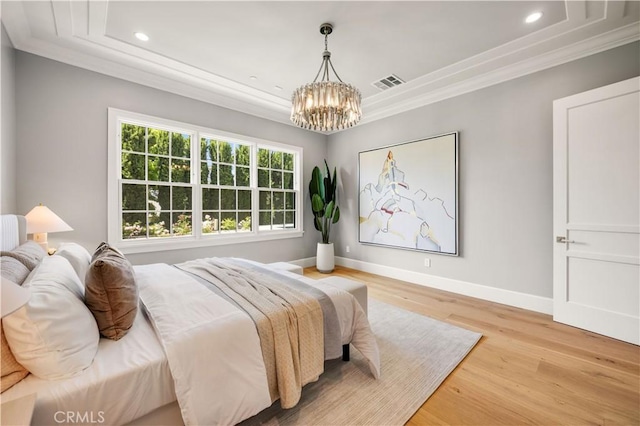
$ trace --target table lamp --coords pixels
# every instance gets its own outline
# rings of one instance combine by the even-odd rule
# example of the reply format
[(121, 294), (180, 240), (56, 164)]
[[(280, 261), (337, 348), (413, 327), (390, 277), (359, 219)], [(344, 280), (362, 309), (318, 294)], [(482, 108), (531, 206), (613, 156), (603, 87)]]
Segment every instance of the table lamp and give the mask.
[(25, 232), (33, 234), (33, 241), (37, 242), (48, 253), (47, 233), (52, 232), (57, 232), (72, 231), (73, 229), (52, 211), (44, 205), (41, 204), (33, 208), (29, 213), (28, 212), (25, 216), (27, 224)]
[(7, 279), (1, 277), (0, 284), (1, 282), (0, 293), (0, 312), (2, 318), (14, 312), (22, 306), (27, 303), (30, 297), (30, 291)]

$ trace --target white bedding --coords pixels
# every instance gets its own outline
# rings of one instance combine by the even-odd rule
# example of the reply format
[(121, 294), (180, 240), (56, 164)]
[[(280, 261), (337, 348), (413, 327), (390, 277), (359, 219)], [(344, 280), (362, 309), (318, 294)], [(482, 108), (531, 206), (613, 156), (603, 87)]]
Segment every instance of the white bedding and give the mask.
[(251, 318), (235, 306), (208, 290), (189, 275), (167, 264), (136, 266), (136, 275), (142, 301), (149, 312), (157, 332), (164, 346), (174, 380), (176, 392), (185, 425), (199, 425), (212, 424), (231, 425), (256, 414), (271, 404), (265, 367), (263, 362), (258, 333)]
[[(136, 268), (141, 298), (164, 345), (175, 382), (176, 394), (186, 425), (210, 424), (235, 424), (256, 414), (271, 405), (268, 382), (257, 331), (250, 316), (242, 310), (209, 290), (194, 278), (169, 265), (157, 264)], [(334, 287), (326, 287), (312, 280), (302, 279), (329, 295), (334, 304), (340, 326), (342, 342), (351, 343), (367, 358), (373, 378), (379, 378), (380, 368), (378, 347), (363, 310), (352, 295)], [(291, 277), (297, 279), (302, 278), (297, 275)]]
[[(101, 338), (97, 355), (91, 366), (81, 374), (68, 379), (52, 381), (40, 379), (31, 375), (2, 394), (2, 402), (8, 401), (34, 393), (38, 393), (31, 425), (54, 425), (67, 416), (67, 412), (72, 412), (75, 420), (86, 419), (73, 424), (91, 424), (91, 419), (96, 424), (102, 415), (104, 425), (124, 424), (175, 400), (175, 395), (172, 376), (162, 347), (145, 315), (140, 309), (138, 315), (129, 333), (117, 342)], [(61, 410), (63, 406), (64, 413), (55, 413)]]
[[(164, 332), (165, 338), (164, 349), (144, 309), (140, 309), (134, 324), (129, 333), (118, 342), (101, 338), (97, 357), (86, 371), (72, 378), (58, 381), (41, 380), (31, 375), (2, 394), (2, 403), (37, 392), (37, 398), (32, 425), (51, 425), (71, 411), (75, 417), (74, 424), (93, 424), (99, 423), (113, 425), (128, 423), (176, 400), (174, 378), (165, 351), (169, 342), (171, 357), (182, 358), (184, 362), (177, 369), (196, 362), (219, 368), (209, 371), (210, 381), (198, 375), (199, 369), (185, 369), (180, 375), (186, 379), (179, 390), (180, 395), (188, 395), (190, 401), (186, 405), (181, 402), (181, 409), (187, 424), (204, 424), (203, 419), (194, 413), (199, 410), (231, 412), (228, 417), (219, 417), (233, 424), (271, 405), (265, 375), (263, 389), (259, 384), (262, 379), (258, 360), (262, 358), (259, 343), (248, 363), (241, 364), (235, 356), (243, 345), (255, 345), (256, 341), (239, 339), (239, 335), (257, 336), (252, 320), (242, 312), (239, 326), (244, 332), (217, 329), (218, 338), (208, 342), (199, 342), (199, 333), (167, 323)], [(283, 271), (278, 271), (320, 289), (332, 299), (338, 315), (343, 344), (352, 343), (368, 360), (373, 377), (378, 378), (380, 373), (378, 348), (363, 311), (355, 299), (348, 293), (320, 282)], [(173, 285), (175, 289), (178, 277), (172, 274), (184, 274), (171, 266), (146, 265), (134, 267), (139, 281), (167, 286), (165, 296), (177, 296), (167, 290)], [(187, 321), (198, 319), (201, 308), (211, 313), (210, 307), (184, 302)], [(227, 392), (240, 390), (244, 388), (249, 393), (233, 403), (222, 398)], [(227, 318), (236, 321), (240, 318), (233, 305), (231, 309), (223, 309)], [(181, 346), (184, 335), (195, 346)], [(212, 303), (224, 308), (228, 302), (221, 299)], [(199, 408), (194, 411), (189, 403), (196, 403)], [(230, 351), (219, 354), (221, 347)], [(247, 367), (253, 372), (247, 376)], [(176, 312), (174, 319), (182, 316)], [(62, 406), (65, 413), (58, 413)], [(185, 415), (185, 406), (190, 413)]]

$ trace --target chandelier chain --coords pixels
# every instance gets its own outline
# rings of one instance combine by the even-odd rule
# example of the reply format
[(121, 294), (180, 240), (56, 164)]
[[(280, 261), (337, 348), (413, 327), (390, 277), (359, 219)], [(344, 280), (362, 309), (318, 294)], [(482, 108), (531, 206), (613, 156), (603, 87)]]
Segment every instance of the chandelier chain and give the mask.
[(323, 60), (319, 69), (313, 81), (315, 83), (322, 72), (322, 81), (330, 81), (330, 77), (329, 66), (338, 80), (338, 81), (343, 82), (343, 81), (337, 73), (334, 67), (330, 58), (331, 54), (328, 50), (328, 36), (330, 33), (330, 31), (323, 31), (325, 38), (324, 45), (325, 49), (323, 53)]

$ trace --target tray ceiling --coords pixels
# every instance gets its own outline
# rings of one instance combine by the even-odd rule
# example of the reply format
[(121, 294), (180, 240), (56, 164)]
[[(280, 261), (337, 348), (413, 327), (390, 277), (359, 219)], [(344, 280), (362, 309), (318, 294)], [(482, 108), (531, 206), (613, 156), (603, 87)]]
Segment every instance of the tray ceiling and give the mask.
[[(88, 69), (289, 124), (290, 97), (295, 88), (312, 80), (320, 64), (324, 43), (318, 27), (324, 22), (332, 22), (335, 31), (329, 37), (329, 48), (335, 68), (343, 80), (358, 87), (362, 91), (364, 123), (524, 75), (637, 40), (640, 36), (640, 3), (636, 1), (388, 1), (298, 2), (136, 1), (27, 1), (2, 3), (2, 20), (14, 45), (18, 49)], [(392, 74), (399, 76), (407, 83), (382, 92), (372, 82)], [(543, 11), (543, 18), (532, 24), (524, 24), (525, 17), (535, 11)], [(137, 30), (146, 33), (151, 39), (144, 43), (133, 36)]]

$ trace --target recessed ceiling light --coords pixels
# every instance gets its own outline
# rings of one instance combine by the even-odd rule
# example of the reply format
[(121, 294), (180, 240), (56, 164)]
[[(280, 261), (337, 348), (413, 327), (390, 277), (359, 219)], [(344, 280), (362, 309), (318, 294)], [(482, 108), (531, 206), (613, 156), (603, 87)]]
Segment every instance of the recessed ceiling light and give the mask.
[(254, 80), (254, 81), (258, 79), (258, 77), (253, 75), (249, 77), (251, 79), (249, 80)]
[(534, 12), (526, 17), (525, 22), (528, 23), (532, 23), (538, 21), (543, 15), (543, 13), (541, 12)]
[(279, 86), (275, 85), (277, 86), (274, 86), (274, 89), (279, 91), (283, 90), (283, 88)]
[(149, 39), (148, 35), (142, 32), (135, 32), (134, 34), (136, 38), (137, 38), (142, 41), (148, 41)]

